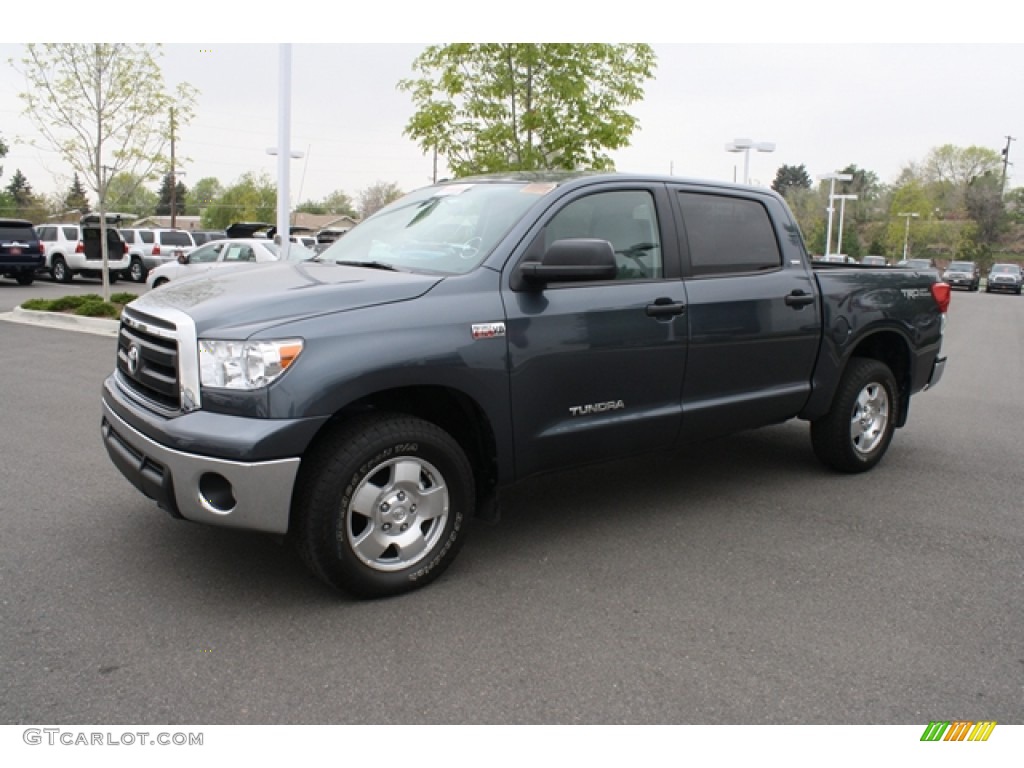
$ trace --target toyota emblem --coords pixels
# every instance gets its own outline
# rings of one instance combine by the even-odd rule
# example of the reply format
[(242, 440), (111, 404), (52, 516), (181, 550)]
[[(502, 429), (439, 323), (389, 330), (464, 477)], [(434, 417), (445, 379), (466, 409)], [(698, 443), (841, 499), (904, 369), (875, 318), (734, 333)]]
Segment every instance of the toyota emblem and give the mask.
[(139, 348), (134, 344), (130, 344), (127, 354), (127, 363), (129, 372), (133, 375), (137, 375), (139, 368)]

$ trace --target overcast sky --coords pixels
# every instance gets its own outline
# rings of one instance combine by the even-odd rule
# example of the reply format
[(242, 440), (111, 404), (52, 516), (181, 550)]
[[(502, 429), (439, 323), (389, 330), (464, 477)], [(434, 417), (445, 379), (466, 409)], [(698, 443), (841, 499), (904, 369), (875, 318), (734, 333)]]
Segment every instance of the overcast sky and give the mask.
[[(956, 24), (931, 30), (910, 26), (902, 43), (897, 33), (863, 36), (888, 42), (824, 44), (798, 41), (825, 39), (827, 26), (796, 31), (775, 5), (761, 35), (751, 23), (732, 29), (720, 20), (703, 36), (693, 24), (677, 37), (690, 42), (653, 44), (658, 60), (654, 78), (645, 85), (645, 99), (629, 108), (641, 121), (630, 147), (613, 154), (617, 169), (725, 180), (743, 176), (743, 155), (725, 152), (725, 144), (740, 136), (777, 145), (774, 154), (751, 153), (751, 180), (769, 186), (780, 164), (805, 165), (812, 177), (855, 163), (890, 183), (907, 163), (922, 161), (930, 149), (945, 144), (1002, 149), (1008, 135), (1022, 138), (1011, 146), (1011, 185), (1024, 185), (1024, 45), (1001, 42), (956, 43)], [(339, 188), (352, 196), (379, 180), (410, 190), (430, 182), (433, 162), (402, 132), (413, 111), (409, 96), (395, 87), (424, 45), (413, 43), (294, 43), (292, 47), (292, 147), (306, 155), (292, 164), (292, 202), (321, 198)], [(165, 45), (161, 65), (168, 85), (187, 81), (200, 91), (194, 122), (181, 130), (177, 146), (187, 186), (209, 175), (228, 185), (250, 170), (276, 178), (276, 160), (265, 152), (277, 143), (279, 46), (271, 24), (261, 22), (262, 35), (243, 35), (260, 43), (174, 43)], [(23, 77), (6, 61), (22, 56), (22, 44), (0, 43), (0, 134), (10, 147), (0, 185), (6, 185), (15, 169), (23, 171), (37, 193), (65, 189), (72, 172), (55, 152), (25, 143), (36, 134), (16, 94), (25, 88)], [(386, 23), (378, 19), (373, 33), (356, 39), (379, 39)], [(901, 20), (889, 14), (883, 23), (887, 30)], [(500, 38), (479, 28), (476, 40)], [(878, 11), (879, 4), (858, 5), (862, 12)], [(652, 36), (666, 36), (664, 27), (652, 25)], [(759, 39), (782, 39), (783, 44), (760, 44)], [(349, 27), (338, 38), (350, 37), (360, 29)], [(581, 39), (574, 29), (562, 39)]]

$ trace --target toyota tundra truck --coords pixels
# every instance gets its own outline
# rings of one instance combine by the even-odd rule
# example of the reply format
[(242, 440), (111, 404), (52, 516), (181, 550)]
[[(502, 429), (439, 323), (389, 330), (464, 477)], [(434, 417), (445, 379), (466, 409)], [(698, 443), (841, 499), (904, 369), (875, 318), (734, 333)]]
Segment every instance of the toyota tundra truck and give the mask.
[(286, 535), (317, 577), (358, 597), (393, 595), (429, 583), (450, 564), (464, 541), (469, 517), (496, 520), (501, 488), (534, 474), (679, 446), (797, 418), (809, 422), (812, 448), (825, 465), (843, 473), (864, 472), (882, 460), (896, 429), (907, 424), (911, 396), (939, 383), (946, 360), (941, 349), (950, 289), (930, 270), (811, 264), (795, 219), (780, 196), (765, 188), (642, 175), (573, 173), (485, 176), (440, 183), (411, 193), (359, 224), (314, 260), (258, 266), (170, 283), (133, 301), (122, 314), (114, 369), (102, 387), (101, 437), (113, 462), (131, 483), (173, 516), (192, 521)]

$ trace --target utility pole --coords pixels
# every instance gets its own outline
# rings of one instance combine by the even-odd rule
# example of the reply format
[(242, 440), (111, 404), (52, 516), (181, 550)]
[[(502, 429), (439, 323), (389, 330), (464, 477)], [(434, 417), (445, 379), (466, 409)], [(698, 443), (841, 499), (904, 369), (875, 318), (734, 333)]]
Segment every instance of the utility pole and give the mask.
[(1009, 164), (1009, 155), (1010, 143), (1016, 138), (1011, 136), (1007, 135), (1005, 137), (1007, 140), (1006, 147), (1002, 150), (1003, 162), (1002, 182), (1001, 189), (1001, 194), (1005, 194), (1007, 175), (1007, 169)]
[(174, 108), (170, 108), (170, 197), (171, 229), (176, 228), (176, 191), (175, 168), (175, 129)]

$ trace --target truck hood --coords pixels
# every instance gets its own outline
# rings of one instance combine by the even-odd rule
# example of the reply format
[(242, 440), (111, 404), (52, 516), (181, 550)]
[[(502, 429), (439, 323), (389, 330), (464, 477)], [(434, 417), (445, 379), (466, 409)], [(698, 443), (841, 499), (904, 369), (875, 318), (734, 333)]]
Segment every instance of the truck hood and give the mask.
[(391, 271), (308, 261), (293, 263), (272, 263), (225, 268), (192, 278), (178, 280), (144, 294), (129, 305), (138, 311), (159, 314), (161, 309), (167, 308), (185, 312), (195, 321), (197, 331), (201, 336), (207, 329), (240, 329), (256, 325), (263, 327), (306, 317), (414, 299), (424, 294), (442, 280), (443, 276)]

